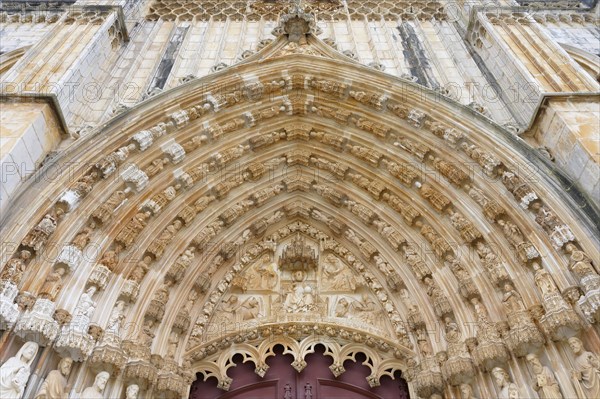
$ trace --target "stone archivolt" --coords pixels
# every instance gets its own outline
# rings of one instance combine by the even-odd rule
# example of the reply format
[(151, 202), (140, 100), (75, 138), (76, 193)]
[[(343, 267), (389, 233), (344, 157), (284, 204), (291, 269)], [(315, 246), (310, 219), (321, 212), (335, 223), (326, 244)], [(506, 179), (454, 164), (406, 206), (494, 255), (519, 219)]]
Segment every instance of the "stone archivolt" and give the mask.
[[(548, 176), (536, 172), (526, 175), (526, 157), (495, 128), (479, 117), (460, 121), (454, 114), (468, 111), (426, 92), (415, 95), (390, 89), (387, 79), (340, 60), (295, 53), (288, 59), (267, 56), (287, 39), (283, 36), (264, 49), (266, 61), (258, 64), (251, 55), (232, 75), (221, 71), (215, 80), (164, 95), (131, 112), (154, 114), (136, 125), (116, 121), (107, 125), (102, 144), (91, 137), (66, 153), (64, 159), (77, 158), (93, 164), (68, 185), (66, 179), (39, 188), (55, 202), (49, 207), (39, 199), (15, 218), (32, 221), (21, 226), (11, 219), (6, 233), (21, 240), (18, 248), (2, 252), (6, 262), (2, 272), (2, 325), (24, 338), (36, 336), (42, 346), (50, 346), (62, 332), (54, 348), (98, 369), (121, 373), (154, 395), (186, 394), (194, 370), (217, 378), (223, 389), (230, 383), (226, 374), (233, 351), (241, 351), (264, 376), (265, 359), (273, 352), (259, 341), (271, 335), (293, 353), (297, 370), (316, 343), (315, 330), (337, 338), (326, 351), (334, 360), (334, 374), (343, 373), (343, 362), (361, 350), (374, 362), (369, 384), (397, 369), (403, 370), (418, 394), (434, 395), (471, 380), (476, 366), (485, 371), (508, 366), (509, 350), (517, 357), (541, 350), (545, 339), (561, 341), (577, 334), (593, 343), (598, 334), (589, 326), (599, 320), (597, 241), (566, 196), (558, 197)], [(285, 285), (265, 283), (284, 277), (279, 268), (252, 263), (263, 254), (280, 259), (285, 238), (299, 232), (312, 241), (320, 256), (318, 272), (324, 273), (328, 253), (348, 267), (347, 304), (355, 309), (370, 309), (374, 302), (387, 319), (385, 328), (369, 330), (366, 326), (329, 323), (322, 315), (343, 314), (345, 306), (320, 283), (290, 274)], [(258, 331), (241, 334), (205, 335), (201, 328), (215, 318), (231, 312), (236, 319), (258, 321)], [(82, 290), (75, 280), (86, 280), (87, 302), (74, 307), (72, 321), (56, 304), (73, 307), (66, 299)], [(42, 255), (52, 241), (65, 248), (55, 262)], [(444, 322), (446, 339), (439, 342), (427, 333)], [(37, 295), (36, 301), (14, 300), (19, 290)], [(309, 295), (329, 300), (327, 308), (303, 299)], [(263, 304), (279, 294), (280, 302), (267, 313)], [(270, 108), (256, 101), (268, 92), (273, 99)], [(296, 320), (277, 320), (287, 308)], [(94, 256), (79, 256), (93, 246), (100, 249)], [(348, 75), (343, 83), (333, 76), (341, 70)], [(254, 76), (252, 86), (242, 80), (246, 73)], [(36, 281), (38, 274), (48, 275), (45, 283)], [(423, 310), (420, 318), (414, 313), (415, 305)], [(128, 323), (134, 326), (130, 332), (121, 327)], [(165, 116), (162, 110), (181, 109)]]

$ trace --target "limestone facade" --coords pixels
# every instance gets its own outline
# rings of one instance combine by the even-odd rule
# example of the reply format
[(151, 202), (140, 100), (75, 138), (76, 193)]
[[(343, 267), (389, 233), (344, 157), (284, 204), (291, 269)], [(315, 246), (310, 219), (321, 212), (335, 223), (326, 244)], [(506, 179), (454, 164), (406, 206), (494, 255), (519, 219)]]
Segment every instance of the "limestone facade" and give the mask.
[(21, 358), (25, 341), (39, 346), (19, 395), (34, 398), (61, 358), (74, 360), (66, 375), (69, 396), (185, 398), (194, 379), (214, 377), (225, 392), (232, 383), (227, 371), (235, 354), (242, 354), (263, 377), (274, 345), (282, 345), (294, 356), (293, 367), (302, 372), (313, 346), (325, 342), (336, 377), (357, 350), (369, 359), (369, 386), (377, 386), (381, 377), (401, 371), (414, 398), (519, 397), (586, 397), (600, 391), (598, 360), (600, 349), (599, 203), (600, 189), (597, 34), (597, 5), (574, 1), (363, 1), (345, 0), (265, 1), (70, 0), (53, 2), (5, 2), (0, 13), (0, 63), (2, 150), (0, 317), (2, 360)]

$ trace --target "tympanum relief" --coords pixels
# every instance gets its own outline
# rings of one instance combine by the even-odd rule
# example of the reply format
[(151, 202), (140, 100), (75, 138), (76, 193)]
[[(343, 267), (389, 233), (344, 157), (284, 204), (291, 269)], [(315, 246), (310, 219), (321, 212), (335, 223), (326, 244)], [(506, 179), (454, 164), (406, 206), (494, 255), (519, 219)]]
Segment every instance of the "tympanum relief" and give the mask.
[(264, 323), (295, 322), (330, 322), (357, 328), (390, 337), (394, 336), (392, 328), (383, 322), (384, 318), (378, 316), (384, 312), (376, 298), (370, 291), (363, 277), (352, 271), (345, 261), (329, 250), (323, 249), (319, 243), (298, 235), (277, 244), (272, 252), (269, 251), (260, 256), (232, 281), (231, 287), (217, 306), (216, 311), (204, 335), (204, 340), (210, 340), (224, 334), (230, 334), (237, 329), (246, 330)]

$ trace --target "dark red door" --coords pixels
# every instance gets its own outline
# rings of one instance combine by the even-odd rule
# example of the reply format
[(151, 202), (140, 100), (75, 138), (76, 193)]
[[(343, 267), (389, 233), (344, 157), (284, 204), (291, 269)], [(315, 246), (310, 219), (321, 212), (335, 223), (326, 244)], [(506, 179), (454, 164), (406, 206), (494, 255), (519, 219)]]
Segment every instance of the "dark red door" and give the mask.
[(291, 365), (293, 359), (291, 355), (281, 355), (282, 347), (277, 351), (277, 355), (268, 359), (266, 363), (270, 366), (264, 378), (260, 377), (254, 372), (254, 364), (236, 362), (237, 365), (229, 370), (229, 375), (233, 380), (230, 390), (226, 393), (216, 387), (217, 383), (214, 378), (205, 382), (197, 381), (192, 385), (190, 399), (409, 399), (408, 388), (405, 381), (398, 375), (395, 380), (385, 377), (381, 380), (381, 386), (374, 388), (370, 388), (366, 379), (370, 372), (368, 367), (361, 364), (366, 359), (359, 354), (357, 363), (348, 361), (344, 365), (346, 372), (336, 379), (329, 368), (332, 362), (331, 358), (323, 355), (322, 347), (317, 347), (317, 352), (306, 357), (307, 367), (299, 374)]

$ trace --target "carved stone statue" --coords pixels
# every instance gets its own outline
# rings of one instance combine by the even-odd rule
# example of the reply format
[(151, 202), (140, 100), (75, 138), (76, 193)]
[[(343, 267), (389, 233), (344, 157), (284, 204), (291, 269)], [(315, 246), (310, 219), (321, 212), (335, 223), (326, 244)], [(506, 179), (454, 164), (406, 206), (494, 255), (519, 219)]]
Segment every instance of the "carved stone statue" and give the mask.
[(540, 399), (562, 399), (563, 397), (560, 391), (560, 388), (553, 372), (547, 367), (542, 365), (538, 357), (534, 354), (528, 354), (526, 359), (530, 365), (535, 376), (535, 380), (533, 383), (533, 389), (538, 392)]
[(496, 385), (499, 391), (498, 394), (498, 399), (518, 399), (522, 397), (519, 391), (518, 387), (515, 383), (511, 382), (508, 374), (502, 367), (497, 367), (492, 370), (492, 375), (494, 379)]
[(578, 303), (582, 311), (592, 323), (597, 322), (600, 318), (600, 277), (592, 264), (591, 258), (584, 252), (578, 249), (578, 247), (569, 242), (565, 247), (565, 251), (570, 254), (569, 263), (569, 269), (577, 279), (585, 295), (579, 299)]
[(474, 365), (466, 343), (461, 338), (461, 333), (457, 324), (451, 317), (446, 317), (444, 321), (446, 325), (447, 359), (442, 366), (442, 371), (446, 379), (453, 385), (458, 385), (467, 381), (474, 375), (475, 371)]
[(70, 373), (73, 361), (70, 357), (61, 359), (56, 370), (50, 371), (34, 398), (37, 399), (63, 399), (67, 397), (70, 389), (67, 384), (67, 380)]
[(434, 310), (437, 316), (441, 318), (447, 315), (452, 313), (452, 308), (450, 304), (448, 299), (443, 292), (440, 287), (435, 284), (434, 280), (430, 277), (426, 277), (423, 281), (427, 287), (427, 293), (430, 297), (432, 301), (434, 306)]
[(128, 386), (126, 390), (126, 399), (137, 399), (139, 394), (139, 390), (140, 390), (139, 386), (135, 384), (132, 384)]
[(40, 222), (31, 230), (23, 240), (22, 245), (31, 248), (36, 252), (40, 250), (46, 242), (50, 235), (56, 230), (57, 224), (57, 220), (63, 215), (63, 211), (59, 209), (57, 211), (46, 214)]
[(31, 372), (31, 366), (36, 356), (38, 349), (38, 344), (30, 341), (24, 344), (17, 353), (16, 355), (10, 358), (0, 366), (0, 397), (3, 399), (20, 399), (23, 393)]
[(483, 193), (483, 191), (473, 186), (467, 185), (465, 187), (468, 191), (470, 197), (474, 200), (483, 208), (484, 214), (487, 218), (494, 221), (498, 219), (499, 216), (505, 213), (504, 209), (499, 205), (497, 201), (489, 198)]
[(152, 262), (152, 258), (149, 256), (145, 256), (144, 259), (137, 263), (135, 267), (130, 276), (130, 279), (138, 283), (139, 284), (142, 280), (143, 278), (146, 274), (150, 267), (150, 263)]
[(93, 385), (84, 389), (80, 396), (80, 399), (103, 399), (103, 392), (110, 377), (110, 373), (103, 371), (96, 375)]
[(168, 340), (168, 344), (167, 357), (173, 359), (175, 356), (179, 342), (180, 337), (176, 330), (171, 330)]
[(589, 275), (597, 274), (592, 264), (591, 259), (586, 253), (580, 250), (573, 244), (569, 242), (565, 248), (566, 252), (570, 254), (569, 263), (569, 270), (579, 278), (580, 280)]
[(124, 313), (125, 302), (121, 300), (116, 302), (115, 306), (112, 311), (105, 330), (105, 333), (111, 332), (116, 335), (118, 335), (120, 330), (121, 324), (125, 318)]
[(51, 301), (54, 301), (59, 292), (62, 287), (62, 278), (66, 273), (66, 268), (61, 265), (47, 276), (45, 281), (41, 288), (39, 297), (43, 299), (47, 299)]
[(0, 275), (0, 280), (4, 280), (13, 282), (15, 284), (19, 284), (26, 267), (28, 261), (31, 257), (31, 252), (24, 250), (20, 252), (18, 257), (15, 257), (9, 260), (2, 271)]
[(575, 365), (572, 374), (572, 378), (578, 397), (583, 398), (596, 398), (600, 397), (600, 357), (592, 352), (586, 351), (580, 339), (576, 337), (571, 337), (568, 341), (569, 345), (575, 356)]
[(537, 266), (536, 270), (535, 279), (536, 284), (540, 290), (543, 297), (549, 295), (553, 293), (558, 292), (558, 288), (556, 286), (554, 281), (549, 273), (541, 267), (536, 264), (533, 266)]
[(471, 385), (465, 383), (460, 385), (461, 399), (478, 399), (474, 396), (473, 391)]
[(90, 319), (96, 307), (96, 302), (92, 298), (97, 289), (95, 286), (91, 286), (81, 295), (77, 305), (73, 313), (73, 319), (71, 323), (72, 326), (82, 332), (87, 332), (88, 326), (89, 328)]
[(476, 251), (483, 264), (486, 268), (493, 283), (499, 286), (506, 281), (510, 281), (510, 277), (504, 265), (490, 246), (482, 241), (478, 241), (476, 244)]
[(515, 289), (512, 283), (506, 282), (504, 285), (504, 294), (502, 300), (503, 305), (505, 309), (508, 323), (510, 330), (506, 333), (504, 337), (507, 344), (514, 354), (520, 357), (525, 355), (529, 352), (543, 346), (545, 340), (532, 318), (525, 305), (521, 296)]
[(506, 313), (509, 314), (513, 312), (517, 312), (521, 311), (526, 310), (525, 306), (522, 299), (521, 295), (515, 290), (513, 285), (507, 282), (504, 286), (504, 290), (505, 292), (503, 296), (502, 302), (506, 310)]
[(90, 241), (93, 230), (95, 228), (95, 224), (91, 222), (90, 226), (86, 226), (79, 232), (73, 240), (72, 244), (81, 251), (85, 248)]
[(125, 226), (117, 235), (115, 241), (121, 244), (126, 248), (130, 246), (135, 240), (140, 233), (147, 224), (147, 220), (150, 218), (151, 214), (148, 210), (145, 212), (138, 212)]
[(512, 245), (516, 247), (524, 241), (523, 235), (521, 231), (514, 223), (500, 219), (498, 223), (502, 228), (504, 234), (507, 239)]
[(103, 224), (112, 218), (112, 216), (115, 211), (121, 204), (126, 198), (125, 192), (120, 190), (115, 192), (101, 205), (92, 213), (92, 218), (99, 223)]

